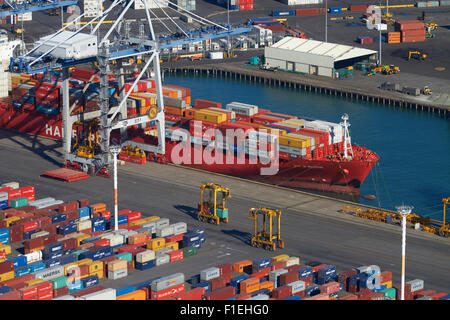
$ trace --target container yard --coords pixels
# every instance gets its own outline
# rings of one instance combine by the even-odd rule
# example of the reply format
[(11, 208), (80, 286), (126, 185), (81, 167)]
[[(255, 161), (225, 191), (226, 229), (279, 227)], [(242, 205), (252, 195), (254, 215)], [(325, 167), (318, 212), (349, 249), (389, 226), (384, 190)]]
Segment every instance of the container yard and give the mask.
[[(360, 197), (359, 189), (382, 157), (369, 146), (356, 144), (349, 130), (352, 115), (345, 114), (334, 120), (317, 119), (294, 109), (291, 114), (269, 110), (265, 105), (232, 99), (224, 103), (192, 91), (190, 87), (164, 83), (164, 73), (192, 74), (259, 83), (408, 109), (429, 112), (447, 119), (450, 105), (447, 50), (450, 45), (449, 1), (391, 1), (389, 6), (372, 7), (359, 1), (244, 0), (116, 1), (105, 3), (91, 0), (66, 2), (43, 1), (1, 6), (2, 32), (0, 42), (2, 48), (0, 80), (0, 300), (133, 300), (162, 301), (199, 300), (202, 305), (214, 300), (449, 300), (448, 269), (449, 228), (444, 214), (450, 199), (442, 189), (443, 222), (423, 217), (407, 205), (397, 207), (398, 212), (307, 192), (316, 191)], [(206, 309), (209, 317), (235, 314), (234, 303)], [(180, 302), (171, 311), (175, 316), (198, 313)], [(267, 315), (271, 302), (258, 302)]]

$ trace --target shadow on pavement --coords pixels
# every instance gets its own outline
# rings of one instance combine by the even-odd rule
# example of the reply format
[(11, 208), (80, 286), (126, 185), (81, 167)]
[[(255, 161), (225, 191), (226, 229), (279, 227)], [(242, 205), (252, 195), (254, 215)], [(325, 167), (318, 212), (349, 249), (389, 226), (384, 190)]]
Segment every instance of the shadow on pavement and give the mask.
[(236, 239), (241, 241), (246, 244), (250, 244), (250, 241), (252, 236), (251, 234), (247, 232), (244, 232), (234, 229), (230, 230), (220, 230), (225, 234), (235, 238)]
[(192, 207), (183, 205), (174, 205), (174, 208), (185, 214), (190, 216), (194, 219), (197, 220), (197, 208)]

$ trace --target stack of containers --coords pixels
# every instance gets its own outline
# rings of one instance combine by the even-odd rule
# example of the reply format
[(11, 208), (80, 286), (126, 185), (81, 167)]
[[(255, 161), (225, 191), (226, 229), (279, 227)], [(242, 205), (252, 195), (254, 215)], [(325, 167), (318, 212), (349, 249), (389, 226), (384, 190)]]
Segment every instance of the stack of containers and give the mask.
[[(181, 12), (183, 12), (182, 8), (183, 9), (187, 11), (195, 11), (196, 9), (196, 0), (177, 0), (172, 3), (169, 4), (170, 7), (174, 7), (177, 10)], [(176, 6), (172, 5), (175, 4)]]
[(397, 20), (395, 23), (395, 32), (401, 32), (401, 42), (423, 42), (426, 38), (426, 34), (425, 25), (423, 21), (415, 20)]
[(171, 275), (157, 279), (151, 283), (151, 289), (150, 296), (152, 300), (159, 300), (170, 297), (177, 294), (181, 293), (185, 291), (185, 277), (183, 273), (176, 273)]

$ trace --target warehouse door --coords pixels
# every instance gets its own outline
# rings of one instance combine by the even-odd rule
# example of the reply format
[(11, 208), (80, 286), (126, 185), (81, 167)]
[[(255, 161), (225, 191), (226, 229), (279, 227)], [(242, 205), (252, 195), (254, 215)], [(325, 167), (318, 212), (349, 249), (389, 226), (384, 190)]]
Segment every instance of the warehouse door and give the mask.
[(318, 75), (318, 66), (310, 65), (310, 74), (313, 75)]
[(294, 62), (291, 62), (287, 61), (286, 64), (286, 70), (290, 71), (294, 71)]

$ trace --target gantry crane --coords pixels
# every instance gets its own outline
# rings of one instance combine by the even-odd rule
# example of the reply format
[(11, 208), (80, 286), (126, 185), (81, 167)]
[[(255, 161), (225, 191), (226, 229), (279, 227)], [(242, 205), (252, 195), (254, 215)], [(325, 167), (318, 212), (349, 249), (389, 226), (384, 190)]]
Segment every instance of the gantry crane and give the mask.
[[(150, 14), (156, 15), (146, 6), (148, 2), (144, 1), (149, 33), (140, 32), (139, 36), (132, 36), (119, 32), (125, 15), (136, 0), (114, 0), (110, 7), (93, 18), (75, 31), (67, 31), (70, 24), (51, 35), (41, 38), (29, 52), (22, 56), (11, 58), (10, 72), (26, 73), (33, 74), (61, 69), (62, 91), (63, 150), (65, 166), (101, 175), (109, 176), (107, 168), (112, 159), (109, 150), (111, 130), (120, 129), (121, 135), (120, 146), (127, 144), (158, 156), (165, 154), (165, 127), (159, 54), (162, 49), (195, 42), (220, 38), (250, 32), (252, 28), (240, 28), (234, 29), (229, 26), (221, 26), (182, 8), (171, 2), (169, 8), (179, 13), (176, 8), (186, 15), (192, 15), (192, 19), (202, 25), (210, 26), (194, 31), (185, 31), (173, 19), (166, 15), (177, 27), (178, 32), (173, 33), (161, 19), (157, 18), (172, 34), (158, 37), (155, 35)], [(69, 67), (92, 63), (96, 68), (99, 79), (99, 104), (100, 110), (71, 115), (77, 103), (69, 104)], [(127, 118), (127, 99), (151, 64), (153, 68), (156, 91), (156, 111), (133, 118)], [(73, 124), (78, 121), (88, 121), (93, 119), (99, 119), (99, 143), (101, 152), (91, 157), (84, 157), (72, 151), (71, 144), (71, 133)], [(156, 121), (158, 145), (141, 144), (130, 140), (126, 142), (126, 128), (133, 125), (145, 124), (151, 121)], [(146, 62), (141, 63), (142, 69), (126, 91), (122, 60), (136, 57)], [(75, 43), (87, 38), (92, 40), (90, 50), (81, 50), (68, 56), (59, 50), (68, 44)], [(120, 92), (117, 99), (111, 99), (108, 77), (112, 63), (117, 69), (117, 81)], [(114, 8), (118, 16), (115, 21), (103, 37), (96, 36), (101, 25)], [(78, 24), (84, 13), (72, 21), (73, 25)], [(83, 93), (90, 86), (93, 75), (83, 89)], [(92, 26), (90, 33), (82, 33), (88, 26)], [(94, 23), (98, 24), (92, 28)]]
[[(254, 233), (251, 239), (251, 245), (254, 247), (263, 247), (267, 250), (271, 251), (275, 251), (277, 247), (280, 248), (284, 248), (284, 240), (281, 239), (280, 223), (281, 217), (281, 211), (277, 209), (263, 208), (250, 208), (248, 217), (254, 220)], [(262, 219), (262, 225), (259, 230), (258, 219), (261, 215)], [(277, 220), (276, 229), (273, 220), (275, 217)]]
[(231, 197), (230, 190), (220, 185), (212, 183), (208, 183), (206, 184), (201, 184), (201, 199), (198, 205), (197, 217), (199, 221), (207, 221), (219, 225), (221, 221), (228, 223), (228, 209), (226, 205), (226, 200)]
[(443, 219), (442, 226), (439, 230), (439, 235), (440, 235), (444, 237), (448, 237), (450, 234), (450, 224), (446, 224), (446, 205), (450, 204), (450, 197), (446, 198), (444, 198), (442, 199), (443, 205)]

